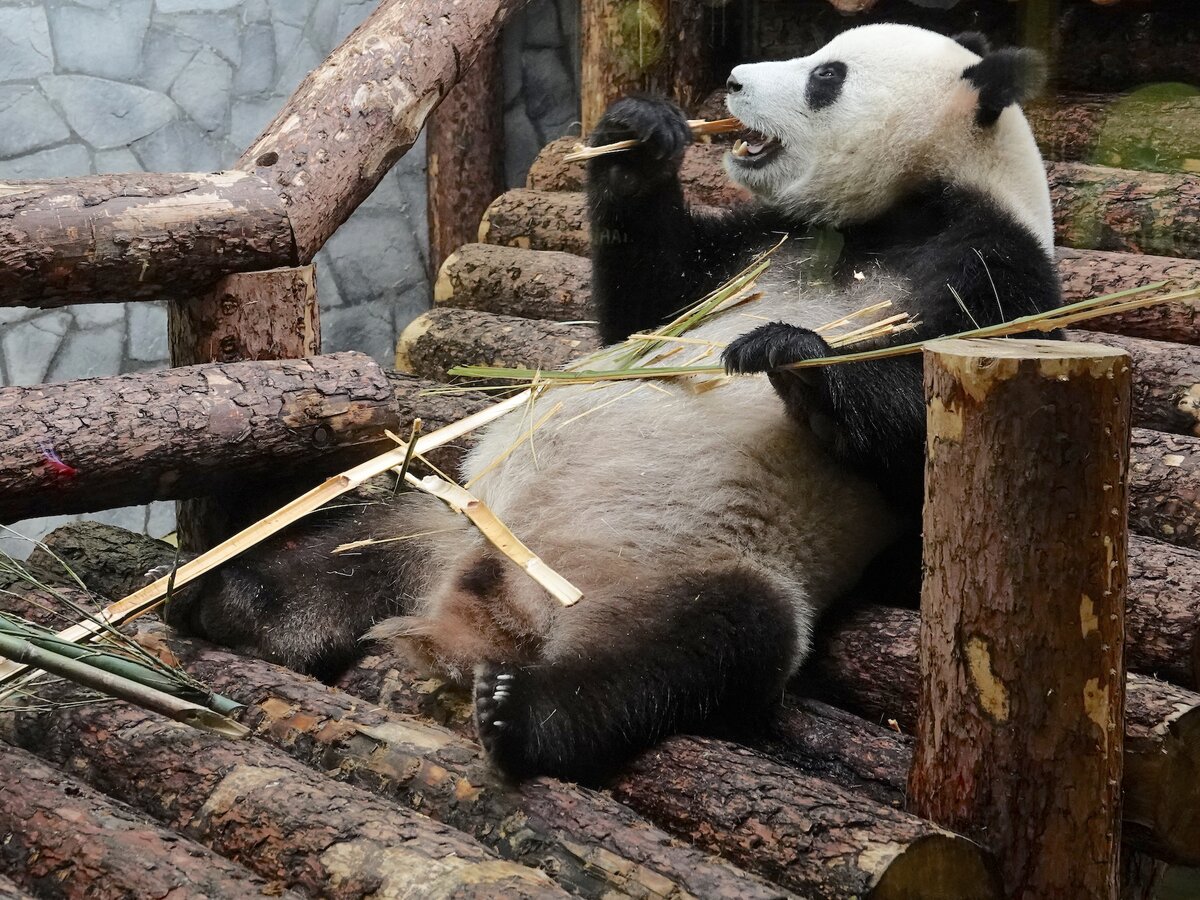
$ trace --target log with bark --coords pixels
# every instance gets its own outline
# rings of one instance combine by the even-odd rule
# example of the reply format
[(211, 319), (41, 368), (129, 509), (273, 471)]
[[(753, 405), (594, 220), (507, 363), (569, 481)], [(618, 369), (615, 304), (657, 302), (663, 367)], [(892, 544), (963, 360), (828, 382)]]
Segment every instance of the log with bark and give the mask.
[(206, 365), (38, 386), (0, 388), (0, 521), (11, 522), (29, 516), (85, 511), (196, 495), (218, 488), (233, 475), (305, 473), (309, 477), (335, 472), (378, 451), (385, 429), (399, 426), (392, 386), (379, 366), (363, 354), (343, 353), (303, 360)]
[(550, 192), (515, 189), (503, 193), (489, 206), (480, 223), (478, 234), (478, 242), (538, 250), (556, 250), (583, 256), (589, 253), (589, 235), (586, 210), (583, 195), (572, 192)]
[(429, 118), (426, 128), (426, 186), (430, 265), (435, 272), (455, 249), (475, 239), (479, 222), (487, 207), (504, 189), (503, 161), (504, 157), (503, 78), (499, 39), (483, 44), (474, 62)]
[[(146, 812), (154, 819), (275, 882), (307, 894), (349, 898), (402, 895), (437, 883), (463, 886), (463, 896), (563, 897), (563, 893), (539, 870), (503, 861), (467, 836), (401, 805), (388, 803), (359, 788), (341, 784), (260, 743), (228, 741), (181, 726), (124, 703), (114, 702), (60, 710), (18, 711), (0, 717), (0, 732), (4, 739), (66, 769), (103, 792)], [(43, 689), (42, 694), (61, 694), (56, 689)]]
[(44, 308), (82, 302), (117, 302), (200, 293), (225, 274), (292, 265), (296, 262), (291, 227), (284, 204), (262, 178), (242, 171), (211, 174), (152, 174), (105, 175), (0, 184), (0, 306), (32, 305)]
[(1174, 544), (1200, 550), (1200, 439), (1134, 428), (1132, 441), (1130, 525), (1135, 531)]
[(452, 0), (385, 0), (301, 83), (282, 110), (240, 158), (238, 166), (268, 182), (285, 203), (294, 233), (298, 261), (307, 263), (415, 141), (432, 110), (463, 75), (483, 46), (493, 44), (504, 21), (525, 0), (484, 0), (466, 5)]
[(911, 810), (946, 827), (974, 837), (996, 854), (1006, 896), (1060, 896), (1116, 900), (1124, 687), (1124, 611), (1127, 583), (1127, 503), (1132, 364), (1122, 349), (1078, 342), (1039, 340), (944, 340), (929, 344), (923, 356), (927, 423), (920, 648), (920, 713), (908, 794)]
[(581, 75), (580, 82), (583, 132), (588, 134), (611, 102), (634, 92), (670, 96), (686, 108), (691, 108), (711, 89), (713, 44), (716, 33), (709, 18), (709, 4), (692, 0), (648, 0), (634, 4), (613, 0), (583, 0), (580, 6)]
[[(0, 795), (0, 863), (26, 887), (47, 898), (94, 898), (102, 900), (142, 897), (189, 896), (228, 900), (257, 896), (297, 898), (301, 895), (283, 889), (283, 882), (269, 881), (197, 843), (157, 825), (22, 750), (9, 746), (0, 747), (0, 782), (8, 787)], [(0, 897), (7, 896), (0, 881)]]
[(1196, 171), (1200, 164), (1200, 90), (1180, 84), (1148, 84), (1127, 93), (1115, 94), (1060, 94), (1026, 106), (1025, 113), (1045, 158), (1159, 172)]
[[(434, 303), (500, 314), (563, 321), (593, 320), (595, 315), (590, 292), (590, 264), (575, 254), (484, 244), (467, 244), (444, 264), (434, 290)], [(1084, 251), (1058, 247), (1057, 253), (1065, 303), (1075, 302), (1159, 281), (1170, 281), (1174, 290), (1200, 285), (1200, 262), (1106, 251)], [(1200, 344), (1200, 301), (1174, 301), (1086, 321), (1081, 328), (1169, 342)]]
[(600, 346), (596, 329), (590, 325), (575, 325), (443, 307), (436, 307), (408, 324), (398, 340), (395, 363), (398, 370), (425, 378), (446, 380), (448, 370), (459, 365), (527, 366), (546, 369), (555, 368)]
[(0, 872), (0, 900), (34, 900), (34, 898), (19, 887), (8, 877), (4, 874)]
[(589, 287), (591, 273), (588, 261), (574, 254), (551, 251), (537, 251), (478, 243), (466, 243), (444, 260), (433, 289), (434, 305), (470, 309), (501, 315), (560, 321), (578, 321), (594, 319)]

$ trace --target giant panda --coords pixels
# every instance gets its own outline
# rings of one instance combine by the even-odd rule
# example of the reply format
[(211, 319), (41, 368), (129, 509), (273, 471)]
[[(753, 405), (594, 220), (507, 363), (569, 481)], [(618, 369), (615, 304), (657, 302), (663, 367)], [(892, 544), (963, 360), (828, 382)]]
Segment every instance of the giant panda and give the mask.
[[(1053, 307), (1060, 302), (1053, 260), (1050, 198), (1038, 149), (1017, 104), (1037, 86), (1037, 59), (1025, 50), (991, 51), (978, 35), (953, 39), (904, 25), (870, 25), (848, 30), (809, 57), (735, 67), (728, 81), (728, 107), (748, 128), (726, 157), (729, 176), (752, 192), (753, 202), (723, 213), (689, 211), (679, 183), (680, 158), (691, 137), (683, 111), (663, 99), (626, 98), (610, 107), (590, 138), (592, 144), (637, 137), (636, 148), (590, 160), (587, 186), (599, 331), (609, 343), (662, 324), (785, 236), (750, 316), (734, 310), (710, 319), (688, 335), (724, 346), (724, 365), (738, 377), (711, 391), (682, 380), (561, 387), (487, 428), (464, 463), (462, 478), (537, 553), (584, 592), (579, 604), (564, 608), (439, 501), (416, 493), (354, 508), (339, 521), (287, 536), (268, 552), (218, 571), (204, 590), (171, 600), (167, 619), (177, 627), (328, 677), (358, 654), (362, 636), (391, 642), (424, 667), (473, 686), (478, 735), (495, 767), (515, 779), (544, 773), (593, 783), (602, 780), (636, 752), (677, 731), (738, 734), (762, 724), (808, 652), (818, 618), (852, 588), (874, 559), (913, 533), (920, 509), (924, 423), (919, 356), (797, 371), (782, 366), (833, 352), (812, 327), (885, 298), (920, 324), (905, 340), (948, 334)], [(806, 275), (813, 226), (837, 232), (841, 250), (823, 280)], [(334, 557), (333, 546), (367, 537), (405, 539)]]

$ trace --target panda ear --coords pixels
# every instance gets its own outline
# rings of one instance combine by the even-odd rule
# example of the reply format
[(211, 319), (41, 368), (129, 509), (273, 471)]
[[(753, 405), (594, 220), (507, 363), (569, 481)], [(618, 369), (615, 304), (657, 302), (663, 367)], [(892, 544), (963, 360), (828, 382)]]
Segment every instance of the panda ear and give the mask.
[(966, 32), (954, 35), (951, 39), (962, 46), (982, 57), (987, 55), (990, 51), (990, 44), (986, 36), (978, 32)]
[(1045, 85), (1047, 78), (1047, 69), (1043, 55), (1027, 48), (1008, 48), (986, 54), (981, 61), (963, 71), (963, 76), (979, 93), (976, 121), (982, 128), (994, 125), (1005, 108), (1015, 103), (1020, 104), (1037, 95)]

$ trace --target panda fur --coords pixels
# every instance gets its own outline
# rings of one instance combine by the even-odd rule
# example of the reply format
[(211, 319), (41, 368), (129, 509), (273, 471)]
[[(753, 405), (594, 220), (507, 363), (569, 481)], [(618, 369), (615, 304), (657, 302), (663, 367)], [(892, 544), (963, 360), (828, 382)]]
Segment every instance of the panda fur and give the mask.
[[(731, 310), (688, 333), (723, 345), (730, 373), (769, 372), (702, 392), (682, 381), (612, 382), (555, 389), (485, 430), (460, 473), (480, 498), (550, 565), (583, 590), (582, 602), (565, 609), (437, 500), (413, 493), (357, 508), (336, 521), (290, 535), (268, 551), (218, 571), (204, 592), (172, 602), (167, 618), (178, 627), (328, 678), (355, 657), (362, 635), (388, 641), (433, 671), (474, 685), (477, 731), (494, 765), (515, 779), (544, 773), (595, 783), (636, 753), (672, 732), (741, 733), (766, 723), (786, 682), (807, 656), (816, 619), (855, 585), (874, 558), (916, 534), (921, 503), (924, 420), (919, 356), (785, 372), (781, 365), (834, 352), (811, 328), (885, 298), (920, 324), (914, 338), (933, 337), (1050, 308), (1059, 303), (1047, 185), (1038, 150), (1017, 104), (1037, 85), (1037, 59), (1023, 50), (990, 51), (977, 35), (957, 41), (905, 25), (869, 25), (847, 31), (808, 58), (735, 67), (729, 79), (729, 111), (757, 133), (726, 159), (730, 175), (756, 195), (753, 204), (718, 214), (691, 212), (684, 201), (677, 170), (690, 135), (683, 112), (666, 101), (635, 97), (614, 103), (590, 138), (593, 145), (636, 136), (639, 147), (589, 162), (593, 280), (602, 336), (608, 343), (659, 326), (785, 236), (750, 319)], [(812, 284), (805, 275), (811, 226), (833, 227), (845, 242), (828, 282)], [(346, 540), (416, 536), (336, 558), (330, 550)]]

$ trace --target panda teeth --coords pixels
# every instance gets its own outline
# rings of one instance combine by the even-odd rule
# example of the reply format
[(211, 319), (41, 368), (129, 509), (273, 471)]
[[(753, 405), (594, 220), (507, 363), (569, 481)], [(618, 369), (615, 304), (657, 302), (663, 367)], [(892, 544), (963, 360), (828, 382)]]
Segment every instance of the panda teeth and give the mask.
[(750, 151), (749, 145), (745, 140), (737, 139), (734, 144), (732, 152), (733, 156), (742, 157), (747, 156)]

